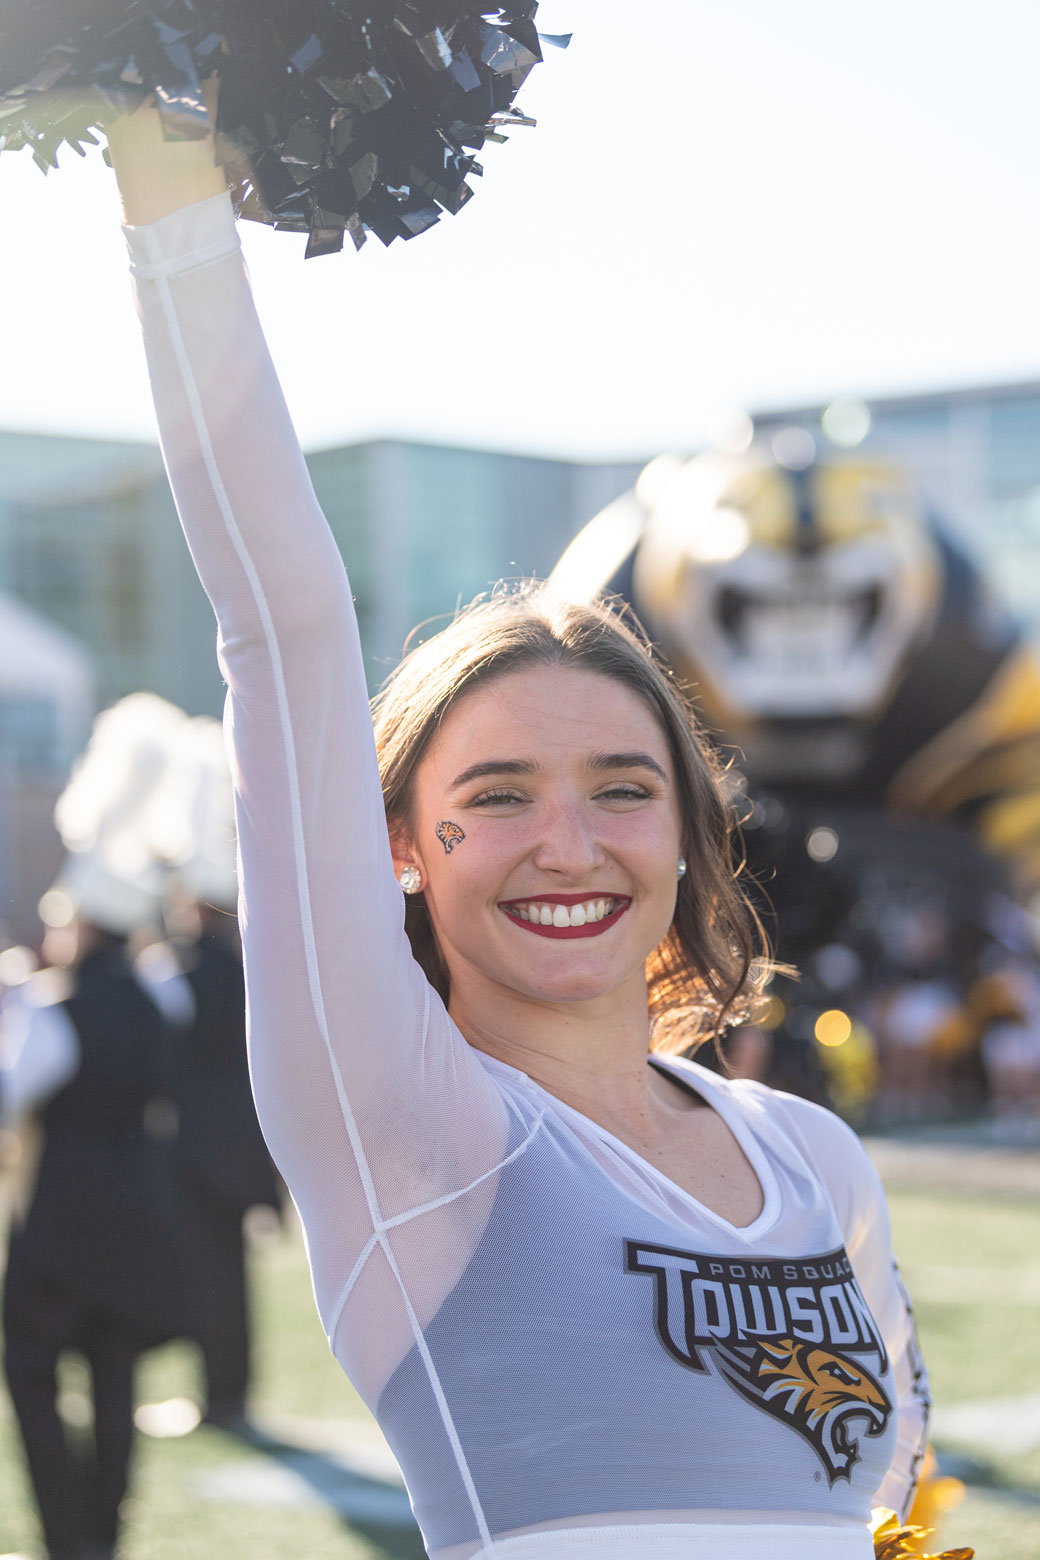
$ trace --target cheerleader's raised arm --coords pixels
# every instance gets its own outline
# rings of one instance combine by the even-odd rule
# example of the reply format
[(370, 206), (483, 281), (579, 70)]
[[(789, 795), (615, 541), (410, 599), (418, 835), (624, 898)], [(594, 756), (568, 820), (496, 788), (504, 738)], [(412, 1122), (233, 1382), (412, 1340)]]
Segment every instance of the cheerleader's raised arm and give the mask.
[[(388, 1233), (422, 1205), (452, 1196), (493, 1169), (506, 1137), (503, 1105), (478, 1060), (461, 1039), (412, 958), (403, 929), (403, 899), (391, 861), (354, 609), (344, 568), (314, 493), (254, 309), (230, 205), (210, 143), (163, 143), (156, 116), (145, 109), (114, 126), (109, 139), (128, 220), (126, 233), (166, 466), (192, 556), (218, 618), (218, 658), (229, 689), (226, 716), (236, 797), (252, 1075), (265, 1135), (305, 1220), (319, 1309), (332, 1342), (351, 1289), (361, 1282), (369, 1293), (365, 1313), (379, 1317), (377, 1338), (356, 1321), (349, 1357), (360, 1386), (370, 1390), (414, 1341), (406, 1268), (415, 1261), (447, 1271), (461, 1234), (442, 1231), (431, 1215), (414, 1241), (399, 1237), (393, 1254)], [(425, 1308), (440, 1303), (427, 1271)]]

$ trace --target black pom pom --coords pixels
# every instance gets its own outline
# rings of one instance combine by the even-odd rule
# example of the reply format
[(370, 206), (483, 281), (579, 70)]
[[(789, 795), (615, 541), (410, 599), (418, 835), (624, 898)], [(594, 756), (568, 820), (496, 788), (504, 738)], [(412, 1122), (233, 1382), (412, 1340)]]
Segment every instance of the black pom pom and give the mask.
[(261, 0), (0, 0), (0, 150), (29, 147), (44, 171), (55, 166), (63, 143), (81, 153), (104, 118), (129, 111), (154, 92), (166, 135), (172, 139), (202, 138), (211, 128), (200, 82), (216, 72), (221, 80), (217, 142), (238, 215), (308, 235), (307, 256), (338, 251), (347, 233), (358, 248), (372, 230), (385, 244), (418, 234), (472, 197), (467, 178), (482, 172), (474, 154), (512, 125), (533, 123), (513, 107), (516, 92), (541, 54), (534, 22), (536, 0), (491, 6), (467, 0)]

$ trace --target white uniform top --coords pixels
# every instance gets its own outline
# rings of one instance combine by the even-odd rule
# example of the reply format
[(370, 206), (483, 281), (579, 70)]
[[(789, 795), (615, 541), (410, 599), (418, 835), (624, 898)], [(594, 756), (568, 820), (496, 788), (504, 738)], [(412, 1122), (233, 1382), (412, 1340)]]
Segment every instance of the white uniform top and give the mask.
[(659, 1063), (706, 1098), (730, 1125), (760, 1179), (765, 1205), (752, 1226), (737, 1229), (690, 1197), (621, 1142), (517, 1071), (468, 1047), (411, 956), (389, 851), (356, 624), (344, 567), (317, 504), (256, 319), (227, 198), (219, 196), (128, 234), (167, 466), (191, 550), (217, 614), (237, 805), (252, 1074), (264, 1132), (303, 1217), (318, 1307), (334, 1352), (378, 1418), (401, 1464), (429, 1552), (439, 1557), (747, 1556), (862, 1560), (873, 1553), (867, 1525), (872, 1500), (902, 1509), (921, 1453), (926, 1401), (907, 1306), (893, 1269), (883, 1197), (864, 1151), (842, 1122), (811, 1105), (680, 1062)]

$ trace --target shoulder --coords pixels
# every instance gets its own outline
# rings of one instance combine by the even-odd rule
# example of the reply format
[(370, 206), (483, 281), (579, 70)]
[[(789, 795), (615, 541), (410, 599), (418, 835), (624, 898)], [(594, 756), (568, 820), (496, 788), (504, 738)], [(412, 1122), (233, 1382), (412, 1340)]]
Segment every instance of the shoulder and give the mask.
[(688, 1077), (693, 1087), (710, 1099), (722, 1098), (745, 1115), (767, 1118), (782, 1128), (805, 1139), (807, 1143), (822, 1150), (834, 1148), (844, 1152), (865, 1154), (861, 1141), (851, 1127), (830, 1109), (798, 1096), (779, 1090), (752, 1079), (726, 1077), (689, 1060), (669, 1057), (667, 1066)]
[(708, 1099), (724, 1102), (760, 1133), (778, 1133), (794, 1146), (825, 1186), (843, 1228), (850, 1237), (864, 1217), (872, 1217), (883, 1197), (879, 1178), (862, 1140), (844, 1120), (823, 1106), (752, 1080), (726, 1078), (693, 1062), (669, 1059), (667, 1065), (688, 1078), (691, 1085)]
[(827, 1160), (871, 1164), (864, 1145), (855, 1130), (832, 1110), (820, 1104), (751, 1080), (733, 1080), (731, 1087), (748, 1091), (762, 1102), (762, 1108), (793, 1136), (798, 1138), (813, 1154)]
[(809, 1141), (823, 1146), (831, 1142), (863, 1148), (854, 1131), (831, 1110), (795, 1095), (778, 1090), (752, 1079), (728, 1077), (688, 1059), (675, 1057), (655, 1058), (656, 1062), (688, 1082), (692, 1088), (710, 1102), (724, 1102), (744, 1116), (771, 1120), (781, 1128), (805, 1137)]
[(886, 1201), (879, 1175), (862, 1141), (852, 1127), (829, 1109), (790, 1094), (753, 1085), (771, 1097), (773, 1111), (814, 1167), (830, 1197), (850, 1251), (859, 1244), (866, 1230), (879, 1221), (887, 1225)]

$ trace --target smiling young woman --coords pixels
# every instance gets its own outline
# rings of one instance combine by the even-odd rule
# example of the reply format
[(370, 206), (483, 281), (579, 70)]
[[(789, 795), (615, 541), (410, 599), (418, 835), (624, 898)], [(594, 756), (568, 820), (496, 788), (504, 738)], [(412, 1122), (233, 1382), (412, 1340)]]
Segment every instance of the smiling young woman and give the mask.
[[(651, 877), (659, 919), (642, 933), (645, 945), (639, 965), (639, 1035), (645, 1033), (647, 1000), (657, 1050), (684, 1050), (728, 1020), (742, 1016), (766, 968), (762, 933), (736, 881), (731, 841), (732, 817), (722, 798), (717, 761), (698, 728), (690, 707), (646, 642), (611, 604), (581, 605), (556, 599), (535, 583), (474, 603), (446, 629), (403, 659), (376, 702), (375, 730), (386, 810), (399, 867), (420, 862), (425, 891), (406, 905), (406, 926), (416, 958), (454, 1015), (461, 1003), (442, 950), (450, 929), (436, 925), (444, 890), (453, 895), (466, 862), (485, 853), (490, 835), (518, 855), (519, 880), (499, 884), (495, 903), (595, 904), (597, 936), (632, 911), (625, 866), (611, 859), (611, 849), (636, 850), (638, 861), (656, 844)], [(453, 806), (469, 816), (470, 847), (443, 859), (428, 820)], [(572, 855), (547, 861), (543, 851), (562, 846)], [(642, 921), (649, 892), (646, 885), (636, 903)], [(608, 914), (597, 907), (602, 898), (616, 900)], [(564, 937), (587, 939), (572, 923)], [(549, 819), (549, 838), (535, 841)]]
[(309, 482), (252, 307), (227, 197), (213, 193), (213, 148), (167, 148), (144, 113), (112, 137), (164, 450), (185, 531), (217, 616), (235, 774), (254, 1087), (266, 1135), (305, 1221), (316, 1296), (332, 1348), (376, 1414), (402, 1465), (429, 1553), (439, 1559), (869, 1560), (871, 1500), (906, 1507), (922, 1448), (926, 1395), (877, 1179), (853, 1134), (826, 1111), (675, 1058), (745, 1008), (761, 975), (762, 940), (735, 882), (727, 816), (713, 760), (683, 700), (644, 642), (610, 606), (574, 607), (532, 587), (483, 602), (408, 657), (377, 704), (375, 753), (350, 588)]

